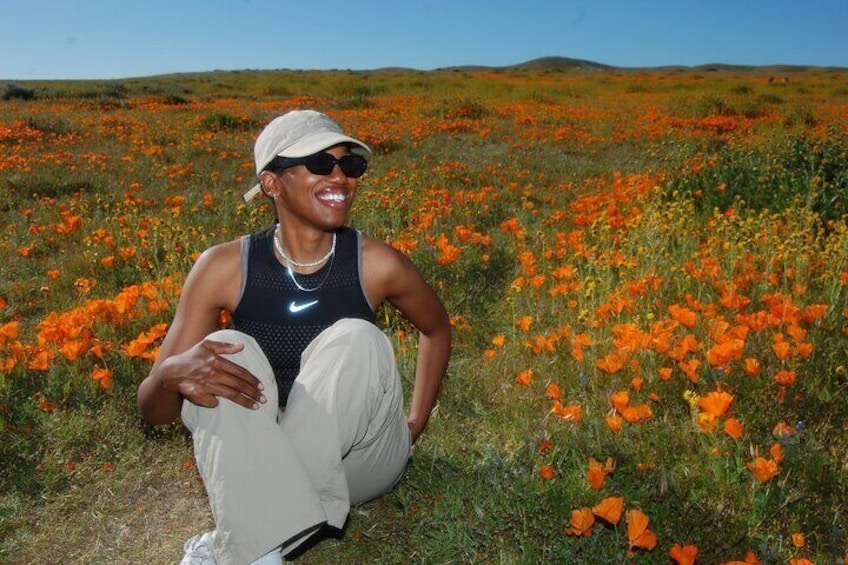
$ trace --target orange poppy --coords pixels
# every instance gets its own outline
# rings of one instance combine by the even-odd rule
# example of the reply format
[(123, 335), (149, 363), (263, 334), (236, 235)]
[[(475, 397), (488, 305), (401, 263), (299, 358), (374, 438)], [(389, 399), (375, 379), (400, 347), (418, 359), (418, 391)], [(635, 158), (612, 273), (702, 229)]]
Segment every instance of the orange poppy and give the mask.
[(80, 339), (73, 339), (71, 340), (66, 340), (59, 348), (60, 353), (69, 361), (75, 361), (87, 351), (87, 345), (85, 341)]
[(611, 401), (615, 409), (620, 413), (626, 409), (629, 404), (629, 393), (625, 390), (615, 392), (611, 398)]
[(554, 446), (552, 442), (548, 439), (544, 439), (540, 441), (537, 449), (539, 453), (543, 453), (552, 450)]
[(758, 456), (751, 462), (746, 463), (746, 467), (751, 471), (760, 483), (765, 483), (771, 480), (775, 476), (779, 474), (777, 462), (773, 459), (766, 460), (765, 458)]
[(629, 545), (631, 549), (638, 548), (648, 550), (653, 550), (657, 543), (657, 537), (653, 532), (647, 529), (649, 523), (649, 519), (644, 513), (637, 509), (632, 509), (627, 511), (626, 515)]
[(642, 332), (635, 324), (630, 323), (626, 324), (618, 324), (612, 328), (615, 346), (622, 355), (628, 355), (645, 347), (650, 343), (651, 336), (648, 333)]
[(608, 426), (614, 433), (620, 431), (623, 424), (623, 419), (617, 414), (613, 414), (605, 418), (605, 421)]
[(665, 353), (669, 356), (668, 357), (676, 361), (682, 361), (688, 353), (692, 353), (697, 351), (700, 349), (701, 345), (693, 334), (685, 334), (683, 338), (675, 342), (672, 348)]
[(579, 405), (575, 405), (563, 406), (559, 400), (556, 400), (551, 412), (565, 420), (576, 422), (580, 422), (582, 415), (582, 407)]
[(701, 378), (698, 372), (701, 362), (697, 359), (693, 358), (687, 361), (680, 361), (678, 364), (679, 367), (693, 384), (697, 384)]
[(799, 357), (806, 359), (812, 354), (815, 349), (815, 345), (810, 342), (802, 342), (797, 344), (796, 352)]
[(789, 343), (785, 341), (776, 339), (775, 343), (772, 344), (772, 349), (778, 359), (785, 360), (791, 353), (791, 347)]
[(581, 362), (584, 360), (584, 354), (582, 349), (580, 346), (576, 346), (572, 348), (570, 352), (572, 356), (576, 361)]
[(648, 419), (652, 416), (652, 409), (646, 404), (635, 405), (627, 406), (621, 413), (622, 417), (631, 424), (641, 422)]
[(664, 354), (671, 349), (673, 338), (673, 330), (679, 324), (672, 320), (663, 320), (652, 324), (650, 334), (650, 345), (657, 353)]
[(672, 304), (667, 308), (672, 318), (676, 321), (691, 329), (695, 324), (697, 319), (697, 315), (694, 311), (676, 304)]
[(759, 374), (761, 366), (759, 360), (752, 358), (745, 358), (744, 365), (743, 369), (746, 374), (753, 377)]
[(775, 443), (770, 447), (769, 452), (772, 458), (778, 463), (782, 462), (784, 457), (781, 444), (779, 443)]
[(102, 389), (107, 389), (111, 388), (112, 384), (112, 378), (113, 374), (111, 370), (104, 368), (95, 368), (92, 372), (91, 376), (93, 380), (97, 381)]
[(8, 340), (13, 340), (18, 339), (20, 332), (20, 322), (16, 321), (12, 321), (0, 326), (0, 343), (4, 343)]
[(704, 411), (718, 417), (723, 416), (733, 400), (733, 395), (723, 391), (713, 391), (699, 399), (698, 402), (699, 407)]
[(761, 561), (758, 558), (751, 550), (746, 553), (745, 559), (743, 563), (747, 565), (762, 565)]
[(570, 523), (571, 527), (566, 530), (567, 535), (572, 535), (589, 537), (592, 533), (592, 529), (595, 519), (591, 509), (587, 507), (586, 507), (572, 511)]
[(797, 532), (792, 534), (791, 535), (791, 540), (794, 547), (799, 548), (803, 548), (805, 545), (805, 537), (803, 533)]
[(518, 383), (526, 386), (529, 385), (532, 380), (533, 373), (532, 369), (527, 369), (520, 372), (516, 375), (515, 379)]
[(440, 236), (436, 239), (435, 244), (439, 252), (438, 256), (436, 258), (436, 262), (441, 265), (447, 265), (456, 261), (462, 255), (462, 249), (450, 243), (444, 234), (440, 234)]
[(779, 384), (785, 386), (790, 386), (794, 383), (796, 379), (796, 375), (795, 371), (784, 370), (780, 370), (775, 376), (775, 381)]
[(610, 457), (603, 464), (593, 458), (589, 458), (589, 466), (586, 475), (587, 481), (593, 490), (598, 491), (602, 488), (605, 481), (606, 476), (614, 472), (614, 461)]
[(49, 367), (49, 363), (54, 357), (52, 350), (42, 349), (36, 351), (35, 355), (31, 359), (27, 366), (28, 369), (33, 370), (47, 370)]
[(732, 338), (724, 340), (712, 347), (707, 352), (707, 361), (713, 367), (719, 368), (728, 366), (731, 361), (740, 359), (745, 346), (745, 340)]
[(592, 508), (593, 515), (603, 519), (611, 524), (616, 524), (620, 521), (623, 510), (624, 502), (624, 497), (607, 497)]
[(724, 424), (724, 431), (727, 435), (736, 440), (740, 439), (744, 432), (744, 428), (742, 424), (735, 418), (730, 417), (726, 420)]
[(669, 552), (669, 554), (674, 561), (679, 565), (694, 565), (698, 552), (698, 548), (693, 545), (680, 546), (682, 545), (675, 543)]
[(122, 260), (127, 261), (132, 258), (136, 256), (137, 250), (135, 246), (130, 246), (126, 247), (119, 248), (119, 254)]
[(715, 429), (717, 425), (717, 418), (715, 415), (708, 412), (701, 412), (697, 414), (697, 419), (698, 427), (700, 431), (707, 434), (712, 433)]
[(801, 314), (803, 321), (809, 324), (812, 324), (819, 319), (825, 316), (829, 308), (829, 306), (825, 304), (812, 304), (807, 306), (807, 307)]
[(517, 328), (518, 328), (525, 332), (529, 331), (531, 325), (533, 320), (531, 316), (525, 315), (518, 319), (515, 324)]
[(624, 366), (624, 362), (618, 353), (613, 352), (596, 361), (596, 367), (603, 372), (610, 374), (614, 374), (620, 371)]

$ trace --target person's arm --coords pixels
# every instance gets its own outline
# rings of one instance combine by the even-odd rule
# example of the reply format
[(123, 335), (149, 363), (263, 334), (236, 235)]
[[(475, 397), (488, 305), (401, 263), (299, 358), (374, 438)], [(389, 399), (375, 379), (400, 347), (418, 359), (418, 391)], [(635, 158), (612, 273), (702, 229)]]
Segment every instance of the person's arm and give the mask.
[(428, 331), (420, 330), (415, 379), (408, 418), (408, 423), (414, 443), (425, 428), (429, 419), (438, 397), (442, 380), (446, 371), (451, 347), (451, 332), (449, 320), (446, 315), (445, 322), (434, 326)]
[(451, 328), (449, 316), (437, 294), (427, 283), (416, 267), (405, 255), (384, 244), (371, 241), (373, 252), (369, 263), (372, 280), (380, 286), (381, 296), (390, 302), (420, 333), (414, 382), (408, 417), (408, 423), (413, 441), (416, 441), (425, 428), (438, 397), (442, 380), (447, 369), (451, 348)]
[(240, 283), (240, 263), (239, 242), (232, 242), (211, 248), (202, 254), (187, 277), (176, 312), (150, 373), (139, 386), (137, 397), (140, 413), (146, 422), (155, 425), (172, 423), (179, 419), (184, 398), (199, 405), (209, 407), (217, 406), (217, 397), (225, 397), (250, 409), (265, 400), (256, 378), (246, 370), (220, 355), (241, 351), (243, 344), (228, 344), (207, 340), (206, 336), (215, 330), (221, 308), (233, 309), (236, 301)]

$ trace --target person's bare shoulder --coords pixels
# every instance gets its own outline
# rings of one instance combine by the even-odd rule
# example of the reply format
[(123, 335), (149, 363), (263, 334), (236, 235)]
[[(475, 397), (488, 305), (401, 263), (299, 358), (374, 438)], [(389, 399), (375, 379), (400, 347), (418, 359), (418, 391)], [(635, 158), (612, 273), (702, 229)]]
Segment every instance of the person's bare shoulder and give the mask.
[(203, 251), (199, 257), (198, 262), (202, 259), (206, 262), (210, 261), (221, 267), (226, 265), (230, 267), (233, 262), (237, 267), (240, 262), (241, 249), (242, 243), (241, 238), (217, 244), (210, 247)]
[(363, 260), (369, 262), (375, 263), (374, 268), (384, 269), (390, 271), (393, 269), (400, 268), (409, 260), (404, 254), (385, 242), (373, 238), (362, 233), (362, 246)]
[(406, 292), (410, 285), (418, 281), (421, 277), (415, 265), (405, 254), (386, 243), (375, 239), (363, 234), (362, 253), (362, 267), (365, 285), (372, 303), (379, 303), (386, 299), (390, 300)]
[(196, 261), (186, 281), (186, 287), (191, 289), (193, 294), (198, 293), (216, 303), (215, 306), (234, 308), (241, 285), (241, 240), (235, 240), (215, 245), (203, 251)]

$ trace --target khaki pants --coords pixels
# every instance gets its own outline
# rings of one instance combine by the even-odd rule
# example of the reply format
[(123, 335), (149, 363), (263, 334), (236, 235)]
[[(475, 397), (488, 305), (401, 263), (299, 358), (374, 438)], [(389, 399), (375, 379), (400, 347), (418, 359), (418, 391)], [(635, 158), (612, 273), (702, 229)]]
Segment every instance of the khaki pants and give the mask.
[(181, 420), (192, 431), (196, 462), (206, 489), (216, 524), (214, 551), (219, 565), (244, 565), (280, 546), (284, 555), (325, 524), (341, 529), (351, 506), (385, 494), (399, 481), (410, 456), (410, 437), (403, 410), (403, 395), (392, 348), (388, 339), (375, 325), (361, 320), (343, 319), (321, 333), (302, 354), (300, 373), (293, 386), (284, 413), (278, 409), (277, 389), (270, 364), (252, 337), (231, 329), (210, 334), (209, 339), (229, 343), (245, 343), (244, 350), (227, 357), (246, 368), (262, 382), (267, 402), (257, 410), (250, 410), (222, 398), (216, 408), (206, 408), (184, 401)]

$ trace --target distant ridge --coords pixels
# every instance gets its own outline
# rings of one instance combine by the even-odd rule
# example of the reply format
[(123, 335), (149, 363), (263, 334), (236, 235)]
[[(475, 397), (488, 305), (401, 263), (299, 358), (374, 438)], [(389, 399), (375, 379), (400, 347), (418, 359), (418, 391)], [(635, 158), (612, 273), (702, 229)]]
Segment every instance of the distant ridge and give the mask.
[(615, 68), (611, 66), (592, 61), (563, 57), (550, 56), (533, 59), (523, 63), (506, 67), (507, 69), (520, 70), (609, 70)]
[(693, 66), (679, 65), (674, 65), (647, 67), (619, 67), (600, 63), (593, 61), (557, 56), (547, 56), (530, 60), (519, 64), (503, 66), (492, 66), (474, 65), (446, 67), (433, 70), (438, 71), (508, 70), (529, 71), (682, 71), (691, 70), (705, 72), (733, 72), (758, 71), (780, 73), (802, 72), (806, 70), (815, 69), (827, 71), (848, 71), (848, 67), (828, 66), (773, 64), (760, 66), (752, 65), (738, 65), (718, 63), (710, 63)]
[(563, 71), (586, 70), (611, 70), (615, 68), (611, 66), (591, 61), (557, 56), (548, 56), (534, 59), (514, 65), (500, 66), (469, 65), (463, 66), (456, 66), (433, 69), (439, 71), (450, 71), (459, 70), (463, 71), (484, 70), (515, 70), (538, 71)]
[[(647, 72), (660, 73), (696, 72), (701, 73), (739, 72), (766, 73), (775, 75), (816, 71), (844, 73), (848, 71), (848, 66), (827, 66), (784, 64), (754, 65), (711, 63), (695, 65), (663, 65), (639, 67), (626, 67), (603, 64), (595, 61), (558, 56), (544, 56), (513, 65), (464, 65), (424, 69), (396, 66), (365, 69), (338, 68), (328, 69), (268, 68), (220, 69), (201, 71), (185, 71), (157, 75), (133, 76), (110, 79), (54, 79), (59, 82), (110, 80), (116, 81), (157, 78), (181, 78), (208, 75), (223, 75), (247, 73), (266, 73), (289, 72), (299, 73), (320, 72), (373, 73), (415, 73), (420, 74), (446, 72), (469, 72), (482, 71), (505, 72), (541, 72), (582, 73), (586, 72), (633, 73)], [(13, 80), (0, 77), (0, 82), (35, 83), (50, 81), (50, 79)]]

